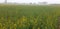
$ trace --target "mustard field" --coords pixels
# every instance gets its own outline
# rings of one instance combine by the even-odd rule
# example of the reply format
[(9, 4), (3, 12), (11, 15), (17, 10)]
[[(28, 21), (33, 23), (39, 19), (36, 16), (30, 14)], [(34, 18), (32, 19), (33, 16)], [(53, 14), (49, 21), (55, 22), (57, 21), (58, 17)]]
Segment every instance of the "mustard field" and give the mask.
[(60, 16), (60, 6), (36, 6), (22, 5), (0, 5), (0, 29), (57, 29), (57, 24), (58, 26), (57, 22), (58, 20), (58, 16)]

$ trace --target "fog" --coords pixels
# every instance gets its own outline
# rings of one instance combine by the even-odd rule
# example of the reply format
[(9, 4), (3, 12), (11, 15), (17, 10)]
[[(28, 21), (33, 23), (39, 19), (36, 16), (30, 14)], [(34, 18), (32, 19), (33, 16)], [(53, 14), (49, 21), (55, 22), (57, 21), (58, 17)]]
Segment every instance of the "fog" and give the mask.
[[(10, 2), (15, 3), (13, 2), (20, 3), (28, 3), (32, 2), (33, 3), (44, 2), (48, 2), (50, 4), (51, 3), (55, 3), (60, 4), (60, 0), (7, 0), (7, 2)], [(0, 0), (0, 3), (4, 3), (5, 0)]]

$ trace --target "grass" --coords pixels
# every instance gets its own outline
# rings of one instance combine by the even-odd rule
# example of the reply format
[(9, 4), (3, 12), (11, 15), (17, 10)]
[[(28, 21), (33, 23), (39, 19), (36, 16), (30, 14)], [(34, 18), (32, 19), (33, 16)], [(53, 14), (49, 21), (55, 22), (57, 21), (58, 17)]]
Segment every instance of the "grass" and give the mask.
[(57, 24), (58, 16), (60, 16), (60, 7), (58, 6), (59, 7), (55, 6), (35, 6), (21, 5), (0, 5), (0, 29), (56, 29), (57, 28)]

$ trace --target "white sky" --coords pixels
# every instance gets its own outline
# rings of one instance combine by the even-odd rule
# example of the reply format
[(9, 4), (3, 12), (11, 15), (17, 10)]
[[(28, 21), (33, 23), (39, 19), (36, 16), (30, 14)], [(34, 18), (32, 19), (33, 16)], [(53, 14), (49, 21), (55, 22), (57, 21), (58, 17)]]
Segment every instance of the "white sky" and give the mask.
[[(42, 2), (47, 1), (45, 2), (52, 3), (60, 3), (60, 0), (8, 0), (8, 2), (12, 2), (23, 3), (30, 3), (30, 2), (34, 3), (35, 1), (35, 3)], [(6, 0), (0, 0), (0, 3), (2, 3)]]

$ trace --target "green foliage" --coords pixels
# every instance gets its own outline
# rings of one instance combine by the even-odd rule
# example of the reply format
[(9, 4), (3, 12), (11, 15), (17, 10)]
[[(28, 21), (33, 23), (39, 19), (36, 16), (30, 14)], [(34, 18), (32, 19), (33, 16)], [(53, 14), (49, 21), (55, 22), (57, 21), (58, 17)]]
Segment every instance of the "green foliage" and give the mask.
[(56, 29), (57, 23), (57, 17), (60, 16), (60, 7), (50, 6), (28, 6), (24, 5), (26, 6), (22, 5), (1, 5), (0, 8), (0, 29)]

